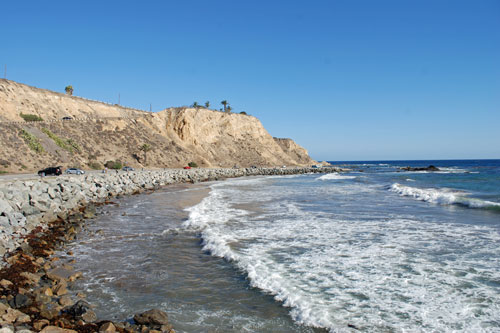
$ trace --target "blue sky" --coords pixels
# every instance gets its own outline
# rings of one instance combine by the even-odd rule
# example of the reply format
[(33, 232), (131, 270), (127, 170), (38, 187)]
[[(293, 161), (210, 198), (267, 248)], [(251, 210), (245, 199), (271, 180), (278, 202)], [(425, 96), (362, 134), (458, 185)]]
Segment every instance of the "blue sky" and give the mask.
[(272, 136), (292, 138), (307, 149), (313, 158), (322, 160), (433, 159), (500, 158), (500, 0), (438, 0), (252, 1), (7, 1), (0, 3), (1, 21), (0, 66), (7, 65), (7, 78), (38, 87), (59, 91), (69, 84), (73, 85), (76, 95), (116, 103), (120, 94), (121, 104), (148, 110), (151, 102), (154, 112), (169, 107), (208, 101), (220, 107), (220, 101), (227, 99), (236, 112), (244, 111), (259, 118)]

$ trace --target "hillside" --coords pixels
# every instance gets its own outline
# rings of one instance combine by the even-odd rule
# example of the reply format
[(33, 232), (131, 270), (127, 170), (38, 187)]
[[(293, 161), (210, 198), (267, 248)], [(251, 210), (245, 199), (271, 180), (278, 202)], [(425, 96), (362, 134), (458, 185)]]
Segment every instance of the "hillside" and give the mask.
[[(203, 109), (185, 108), (170, 108), (156, 113), (152, 113), (94, 101), (37, 88), (7, 80), (0, 80), (0, 170), (11, 172), (31, 172), (50, 165), (61, 165), (65, 167), (80, 167), (88, 169), (89, 165), (102, 166), (106, 161), (119, 160), (126, 164), (137, 167), (181, 167), (192, 161), (203, 167), (261, 166), (291, 165), (309, 165), (315, 163), (308, 155), (306, 150), (291, 140), (273, 138), (264, 128), (257, 118), (250, 116)], [(39, 122), (25, 122), (19, 113), (37, 115), (44, 120)], [(150, 144), (152, 149), (146, 155), (139, 148), (144, 144)], [(73, 120), (61, 120), (70, 116)]]

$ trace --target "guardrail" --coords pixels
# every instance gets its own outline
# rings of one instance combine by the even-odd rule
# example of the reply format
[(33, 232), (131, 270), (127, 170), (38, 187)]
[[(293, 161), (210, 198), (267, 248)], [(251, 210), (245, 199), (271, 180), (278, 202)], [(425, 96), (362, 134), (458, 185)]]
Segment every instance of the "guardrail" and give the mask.
[(35, 121), (0, 121), (0, 124), (18, 124), (29, 125), (38, 124), (51, 123), (64, 122), (85, 121), (89, 121), (110, 120), (133, 119), (137, 119), (139, 118), (146, 117), (151, 114), (149, 112), (149, 114), (134, 116), (136, 117), (126, 117), (128, 116), (122, 117), (104, 117), (96, 118), (88, 117), (80, 118), (64, 119), (66, 120), (60, 119), (47, 120)]

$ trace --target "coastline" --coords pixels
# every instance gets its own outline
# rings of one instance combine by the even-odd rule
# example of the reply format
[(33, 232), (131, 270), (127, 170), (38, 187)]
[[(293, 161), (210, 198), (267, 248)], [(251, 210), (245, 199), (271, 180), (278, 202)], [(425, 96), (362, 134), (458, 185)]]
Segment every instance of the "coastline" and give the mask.
[[(51, 257), (55, 249), (61, 247), (67, 241), (72, 239), (85, 222), (85, 218), (93, 217), (96, 205), (111, 203), (110, 199), (117, 196), (136, 194), (171, 184), (220, 180), (228, 178), (263, 175), (282, 175), (341, 172), (340, 168), (249, 168), (245, 169), (209, 169), (140, 171), (134, 172), (111, 172), (104, 174), (91, 174), (83, 176), (46, 177), (38, 180), (16, 181), (0, 186), (0, 214), (3, 222), (8, 220), (12, 231), (6, 243), (3, 236), (0, 245), (9, 253), (3, 253), (6, 266), (0, 273), (3, 278), (0, 312), (2, 326), (10, 327), (13, 332), (15, 327), (24, 327), (39, 330), (44, 326), (54, 326), (66, 329), (71, 328), (81, 331), (101, 330), (101, 326), (112, 330), (133, 332), (145, 329), (154, 329), (167, 332), (172, 330), (165, 315), (158, 310), (153, 310), (156, 316), (165, 316), (163, 320), (141, 321), (140, 315), (134, 316), (136, 326), (129, 323), (112, 323), (108, 321), (95, 322), (96, 318), (89, 304), (80, 299), (75, 303), (66, 296), (66, 286), (79, 277), (79, 273), (72, 271), (72, 267), (59, 266), (56, 258)], [(51, 276), (54, 271), (65, 271), (64, 278)], [(9, 277), (14, 283), (9, 285), (4, 277)], [(6, 235), (7, 228), (2, 228), (2, 236)]]

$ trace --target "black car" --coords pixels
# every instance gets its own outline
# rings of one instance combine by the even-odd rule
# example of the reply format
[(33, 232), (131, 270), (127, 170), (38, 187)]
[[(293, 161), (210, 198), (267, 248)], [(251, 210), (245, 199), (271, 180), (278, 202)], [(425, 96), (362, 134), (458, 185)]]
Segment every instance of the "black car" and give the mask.
[(60, 166), (56, 167), (49, 167), (42, 170), (38, 171), (38, 175), (40, 176), (55, 175), (57, 176), (62, 174), (62, 167)]

